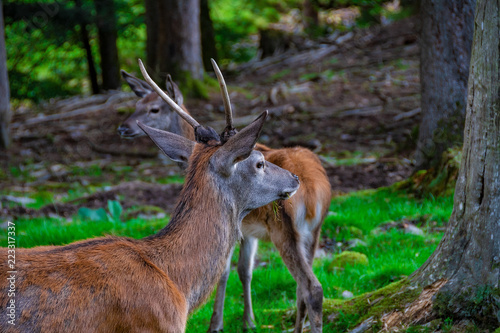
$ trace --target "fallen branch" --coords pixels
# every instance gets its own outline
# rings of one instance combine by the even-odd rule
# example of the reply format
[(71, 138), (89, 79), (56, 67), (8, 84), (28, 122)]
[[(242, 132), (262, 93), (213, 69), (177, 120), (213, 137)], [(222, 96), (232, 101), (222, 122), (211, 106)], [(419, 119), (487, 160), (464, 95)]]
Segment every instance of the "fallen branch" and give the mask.
[(16, 123), (12, 124), (12, 128), (16, 129), (22, 126), (26, 126), (35, 125), (42, 123), (74, 117), (80, 115), (84, 115), (101, 111), (105, 110), (111, 107), (115, 107), (119, 106), (121, 107), (124, 101), (128, 101), (136, 97), (131, 93), (116, 93), (111, 95), (107, 98), (105, 103), (81, 108), (67, 112), (54, 114), (49, 115), (45, 116), (28, 119), (21, 123)]
[(420, 107), (413, 110), (402, 113), (399, 114), (394, 117), (393, 116), (393, 121), (401, 121), (399, 120), (410, 118), (415, 116), (421, 113), (421, 109)]

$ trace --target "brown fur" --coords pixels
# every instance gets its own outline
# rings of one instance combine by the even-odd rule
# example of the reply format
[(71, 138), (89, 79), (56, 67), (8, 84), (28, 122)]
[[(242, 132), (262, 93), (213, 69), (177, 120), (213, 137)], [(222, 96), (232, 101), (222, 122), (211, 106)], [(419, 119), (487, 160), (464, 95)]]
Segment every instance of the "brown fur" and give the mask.
[[(207, 173), (199, 170), (207, 170), (210, 157), (217, 148), (197, 145), (192, 153), (192, 162), (188, 170), (187, 183), (182, 192), (171, 222), (157, 234), (141, 240), (113, 237), (100, 238), (78, 242), (62, 247), (45, 247), (16, 250), (16, 305), (17, 311), (16, 326), (7, 325), (7, 315), (0, 316), (0, 332), (184, 332), (188, 314), (206, 299), (223, 272), (226, 260), (238, 235), (238, 229), (235, 223), (230, 223), (224, 209), (214, 209), (220, 205), (216, 190)], [(0, 308), (6, 309), (9, 299), (7, 295), (8, 286), (6, 261), (0, 261)], [(0, 254), (3, 258), (7, 258), (7, 249), (2, 248)]]

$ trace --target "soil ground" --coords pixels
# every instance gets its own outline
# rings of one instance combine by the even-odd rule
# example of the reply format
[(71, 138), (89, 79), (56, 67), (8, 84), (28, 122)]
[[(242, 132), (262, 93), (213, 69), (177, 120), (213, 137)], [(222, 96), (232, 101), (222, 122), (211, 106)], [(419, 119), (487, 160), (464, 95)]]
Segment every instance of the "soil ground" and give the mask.
[[(338, 193), (390, 185), (409, 176), (420, 116), (419, 53), (414, 20), (410, 18), (386, 26), (345, 33), (332, 41), (326, 40), (305, 51), (291, 51), (252, 65), (241, 66), (239, 70), (225, 71), (237, 124), (244, 125), (264, 110), (270, 110), (270, 118), (263, 131), (261, 142), (274, 148), (298, 145), (306, 146), (320, 155), (334, 191)], [(133, 110), (133, 102), (126, 108), (111, 107), (64, 119), (30, 124), (28, 120), (62, 112), (56, 106), (61, 101), (49, 101), (34, 108), (18, 108), (14, 113), (12, 132), (14, 141), (10, 151), (0, 153), (1, 181), (0, 194), (53, 191), (68, 199), (63, 203), (53, 203), (36, 210), (13, 204), (4, 195), (0, 209), (0, 217), (5, 218), (26, 215), (73, 215), (81, 205), (92, 208), (105, 207), (108, 200), (118, 199), (125, 208), (141, 205), (157, 206), (170, 213), (181, 186), (176, 175), (181, 173), (176, 165), (164, 165), (157, 156), (157, 149), (148, 138), (124, 140), (117, 135), (116, 128)], [(187, 99), (185, 104), (196, 119), (219, 130), (223, 128), (222, 100), (218, 91), (212, 88), (209, 100)], [(71, 190), (90, 186), (94, 191), (69, 199)], [(317, 56), (326, 50), (330, 52), (325, 56)]]

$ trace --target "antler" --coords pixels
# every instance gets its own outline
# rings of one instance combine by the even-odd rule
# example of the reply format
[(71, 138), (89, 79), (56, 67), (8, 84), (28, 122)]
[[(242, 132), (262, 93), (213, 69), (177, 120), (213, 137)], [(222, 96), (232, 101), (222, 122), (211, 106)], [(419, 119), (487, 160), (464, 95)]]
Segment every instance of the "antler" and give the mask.
[(237, 133), (233, 125), (232, 114), (232, 110), (229, 96), (226, 84), (222, 74), (217, 64), (214, 59), (211, 59), (211, 62), (218, 80), (221, 89), (221, 93), (223, 101), (225, 111), (226, 121), (226, 127), (220, 136), (223, 142), (225, 142), (232, 136)]
[(147, 72), (141, 60), (142, 59), (138, 59), (140, 69), (145, 79), (153, 89), (164, 101), (168, 103), (171, 108), (177, 113), (196, 130), (200, 125), (195, 119), (186, 112), (166, 94), (151, 78)]

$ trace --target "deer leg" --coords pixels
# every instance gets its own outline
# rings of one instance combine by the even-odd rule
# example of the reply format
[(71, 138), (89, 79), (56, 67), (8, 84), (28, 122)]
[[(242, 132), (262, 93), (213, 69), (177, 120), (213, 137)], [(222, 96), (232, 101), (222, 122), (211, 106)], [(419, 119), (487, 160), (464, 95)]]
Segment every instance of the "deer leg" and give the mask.
[(211, 319), (210, 326), (208, 332), (218, 332), (223, 331), (223, 314), (225, 295), (227, 283), (229, 276), (230, 272), (231, 260), (234, 249), (234, 246), (228, 258), (226, 265), (225, 270), (218, 283), (217, 288), (214, 305), (213, 313)]
[(253, 237), (246, 237), (241, 241), (238, 265), (238, 274), (243, 287), (244, 301), (244, 307), (243, 326), (244, 330), (255, 329), (255, 320), (252, 306), (251, 291), (251, 282), (254, 263), (254, 259), (258, 244), (258, 240)]
[(296, 298), (297, 310), (296, 315), (295, 332), (302, 332), (305, 317), (306, 313), (306, 304), (304, 300), (300, 291), (300, 288), (297, 284), (296, 296), (297, 300)]
[(313, 272), (311, 266), (312, 259), (308, 260), (310, 250), (308, 248), (315, 242), (311, 239), (308, 243), (306, 240), (313, 237), (308, 230), (304, 230), (299, 233), (294, 229), (294, 225), (290, 217), (285, 213), (283, 213), (283, 223), (278, 224), (281, 230), (275, 230), (270, 232), (271, 238), (273, 242), (277, 247), (284, 262), (297, 283), (297, 318), (296, 322), (295, 333), (301, 333), (305, 315), (304, 304), (308, 314), (311, 325), (311, 332), (315, 333), (322, 332), (322, 313), (323, 291), (322, 287)]

